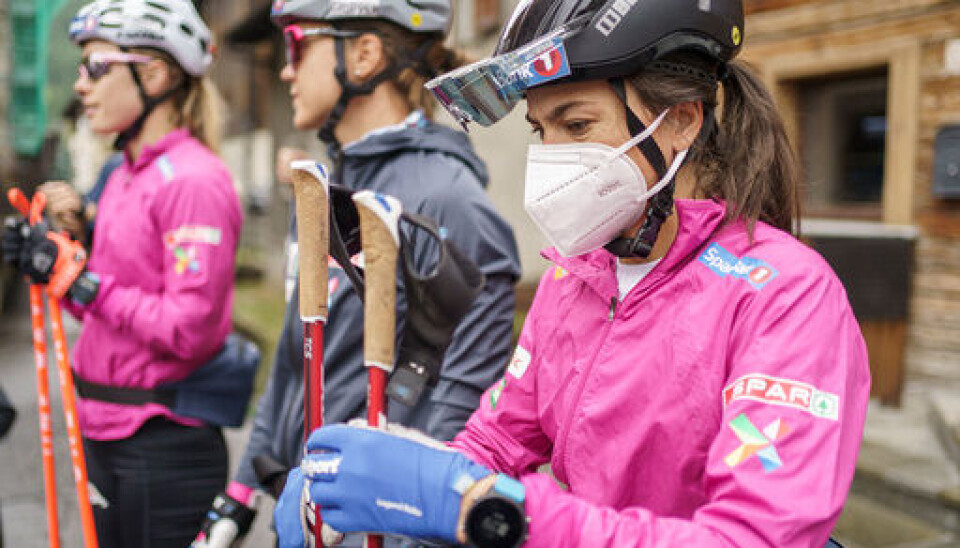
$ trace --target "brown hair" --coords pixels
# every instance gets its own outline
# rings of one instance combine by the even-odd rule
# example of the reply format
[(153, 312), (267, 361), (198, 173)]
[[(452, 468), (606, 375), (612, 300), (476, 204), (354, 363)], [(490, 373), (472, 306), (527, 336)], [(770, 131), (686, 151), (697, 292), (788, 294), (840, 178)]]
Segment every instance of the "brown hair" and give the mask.
[[(424, 88), (424, 84), (435, 76), (467, 64), (468, 60), (464, 54), (444, 45), (442, 36), (435, 34), (414, 33), (388, 21), (372, 20), (349, 20), (336, 23), (335, 27), (340, 29), (374, 33), (381, 39), (388, 62), (394, 65), (401, 63), (411, 63), (394, 76), (391, 82), (407, 102), (410, 108), (423, 110), (426, 116), (432, 119), (436, 104), (430, 92)], [(420, 63), (411, 59), (412, 55), (427, 41), (433, 41)]]
[(178, 81), (177, 90), (171, 97), (176, 114), (175, 125), (179, 127), (186, 127), (194, 137), (215, 153), (219, 151), (223, 118), (221, 97), (214, 83), (208, 76), (196, 77), (187, 74), (172, 56), (161, 50), (141, 48), (142, 52), (160, 58), (172, 69), (174, 81)]
[(800, 177), (797, 160), (771, 94), (747, 64), (737, 61), (728, 64), (722, 83), (723, 104), (718, 108), (718, 90), (716, 82), (703, 76), (716, 71), (699, 58), (688, 55), (678, 55), (666, 61), (699, 69), (686, 72), (648, 69), (627, 79), (637, 91), (644, 105), (658, 113), (678, 103), (701, 101), (704, 109), (704, 127), (691, 149), (688, 164), (693, 169), (696, 180), (696, 193), (699, 197), (726, 200), (728, 220), (744, 219), (751, 232), (755, 221), (760, 220), (791, 233), (796, 233), (800, 215), (799, 185)]

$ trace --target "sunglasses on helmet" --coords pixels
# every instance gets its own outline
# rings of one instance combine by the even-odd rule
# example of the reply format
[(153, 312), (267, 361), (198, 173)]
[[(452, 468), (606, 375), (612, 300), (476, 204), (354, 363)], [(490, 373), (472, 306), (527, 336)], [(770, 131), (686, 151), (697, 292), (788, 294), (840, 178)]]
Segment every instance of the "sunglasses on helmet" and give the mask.
[(155, 58), (145, 55), (123, 52), (93, 52), (89, 57), (85, 58), (79, 63), (78, 70), (80, 76), (88, 78), (93, 81), (97, 81), (108, 73), (112, 65), (118, 63), (146, 63), (151, 61)]
[(292, 24), (287, 26), (283, 29), (283, 33), (286, 49), (286, 60), (289, 65), (296, 66), (302, 58), (302, 53), (303, 43), (306, 38), (316, 36), (328, 36), (338, 38), (350, 38), (359, 37), (362, 33), (357, 31), (341, 30), (330, 27), (304, 28), (297, 24)]
[(561, 28), (518, 49), (468, 65), (442, 75), (426, 83), (425, 87), (432, 92), (443, 107), (466, 129), (469, 122), (474, 122), (486, 127), (492, 125), (506, 116), (525, 96), (527, 89), (572, 74), (563, 41), (574, 34), (575, 30)]

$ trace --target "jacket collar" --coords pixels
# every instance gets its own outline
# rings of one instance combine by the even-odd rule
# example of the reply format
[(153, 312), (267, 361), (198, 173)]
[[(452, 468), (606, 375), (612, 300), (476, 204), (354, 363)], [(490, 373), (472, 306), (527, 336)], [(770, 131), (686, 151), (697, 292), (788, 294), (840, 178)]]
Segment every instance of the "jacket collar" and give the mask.
[(130, 157), (125, 151), (124, 156), (126, 166), (133, 172), (138, 172), (151, 164), (154, 160), (182, 142), (191, 138), (190, 131), (186, 128), (178, 128), (171, 131), (154, 143), (144, 146), (135, 162), (131, 164)]
[[(641, 286), (645, 286), (689, 263), (690, 255), (698, 251), (706, 241), (713, 237), (723, 223), (725, 216), (725, 202), (710, 200), (676, 199), (675, 204), (675, 213), (678, 217), (679, 225), (676, 238), (666, 255), (648, 276), (641, 282)], [(551, 247), (542, 251), (542, 256), (581, 280), (606, 300), (618, 296), (616, 276), (616, 257), (602, 248), (579, 256), (571, 257), (562, 257), (555, 248)]]

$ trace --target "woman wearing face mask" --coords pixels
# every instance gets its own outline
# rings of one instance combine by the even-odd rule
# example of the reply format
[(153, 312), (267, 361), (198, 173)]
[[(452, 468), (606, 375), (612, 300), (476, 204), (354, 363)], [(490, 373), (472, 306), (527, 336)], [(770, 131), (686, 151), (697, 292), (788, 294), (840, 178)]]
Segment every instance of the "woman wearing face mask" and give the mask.
[[(452, 440), (479, 404), (482, 393), (500, 377), (509, 358), (514, 306), (513, 286), (519, 274), (519, 261), (512, 231), (484, 193), (489, 174), (464, 133), (432, 122), (431, 116), (435, 103), (423, 86), (428, 79), (459, 65), (458, 55), (442, 44), (451, 23), (452, 2), (448, 0), (357, 2), (353, 0), (291, 0), (273, 3), (272, 20), (284, 33), (288, 57), (279, 77), (290, 86), (295, 128), (319, 130), (319, 138), (327, 145), (333, 165), (333, 182), (354, 190), (370, 190), (398, 197), (406, 211), (423, 214), (441, 225), (447, 238), (468, 256), (486, 276), (484, 288), (460, 324), (445, 355), (436, 388), (426, 388), (414, 406), (390, 401), (389, 420), (420, 428), (437, 439)], [(298, 465), (303, 454), (303, 333), (298, 304), (299, 287), (292, 290), (270, 380), (258, 406), (253, 430), (236, 477), (219, 501), (250, 502), (252, 489), (271, 488), (259, 483), (253, 464), (270, 458), (283, 472)], [(363, 307), (346, 271), (331, 260), (329, 311), (324, 333), (325, 422), (341, 422), (365, 415), (367, 376), (362, 357)], [(212, 536), (218, 521), (229, 518), (229, 512), (217, 512), (218, 502), (202, 536)], [(428, 256), (428, 238), (413, 239), (413, 253), (418, 261)], [(404, 309), (406, 290), (400, 285), (398, 301)]]
[[(495, 57), (435, 80), (430, 86), (460, 121), (490, 125), (526, 96), (528, 121), (544, 143), (530, 148), (526, 178), (526, 208), (555, 246), (543, 254), (556, 264), (544, 276), (507, 372), (447, 451), (426, 447), (407, 436), (336, 425), (312, 434), (301, 469), (291, 476), (277, 513), (284, 546), (298, 546), (303, 476), (326, 524), (344, 531), (389, 531), (486, 547), (823, 546), (840, 513), (853, 473), (868, 400), (869, 376), (865, 346), (841, 285), (824, 261), (790, 234), (798, 221), (796, 166), (768, 91), (735, 57), (742, 43), (743, 15), (740, 0), (678, 1), (531, 0), (520, 3), (503, 34)], [(561, 486), (538, 468), (547, 463)]]
[(205, 75), (212, 61), (211, 33), (190, 2), (179, 0), (101, 0), (82, 7), (70, 26), (71, 37), (84, 51), (75, 88), (92, 128), (100, 134), (117, 134), (115, 145), (124, 155), (124, 163), (111, 175), (100, 198), (89, 259), (81, 275), (62, 262), (41, 261), (52, 250), (63, 259), (77, 251), (58, 247), (35, 227), (21, 243), (17, 261), (34, 280), (68, 288), (64, 305), (84, 323), (72, 354), (80, 398), (78, 406), (100, 547), (182, 547), (190, 544), (210, 500), (227, 481), (227, 454), (220, 428), (173, 412), (156, 388), (185, 378), (210, 359), (222, 345), (230, 329), (235, 253), (243, 216), (227, 169), (214, 153), (218, 138), (216, 95)]

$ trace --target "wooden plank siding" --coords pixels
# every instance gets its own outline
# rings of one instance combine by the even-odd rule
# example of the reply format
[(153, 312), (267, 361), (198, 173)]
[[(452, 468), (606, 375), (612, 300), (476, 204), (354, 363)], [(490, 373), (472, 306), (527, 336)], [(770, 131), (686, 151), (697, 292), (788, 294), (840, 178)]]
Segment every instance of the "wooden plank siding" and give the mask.
[[(928, 377), (960, 383), (960, 201), (938, 200), (931, 195), (936, 131), (945, 125), (960, 123), (960, 75), (946, 71), (943, 54), (948, 41), (960, 38), (960, 3), (956, 0), (869, 0), (745, 1), (748, 13), (743, 58), (755, 66), (774, 91), (793, 143), (799, 143), (799, 120), (797, 110), (797, 82), (806, 78), (836, 75), (863, 69), (887, 67), (888, 75), (888, 129), (884, 171), (883, 222), (889, 224), (913, 224), (919, 228), (910, 312), (906, 328), (904, 360), (907, 376)], [(896, 326), (864, 326), (869, 337), (874, 337), (870, 349), (887, 354), (896, 352), (883, 346), (881, 338), (896, 333)]]

